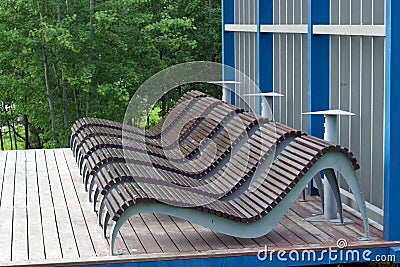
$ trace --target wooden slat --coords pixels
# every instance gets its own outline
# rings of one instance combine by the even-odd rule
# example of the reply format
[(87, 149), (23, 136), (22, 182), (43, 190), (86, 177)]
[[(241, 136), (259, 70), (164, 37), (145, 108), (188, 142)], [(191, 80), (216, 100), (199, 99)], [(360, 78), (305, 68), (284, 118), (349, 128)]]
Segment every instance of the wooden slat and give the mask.
[(195, 250), (193, 246), (192, 245), (181, 231), (174, 222), (170, 216), (158, 214), (154, 214), (155, 218), (169, 235), (171, 239), (180, 252), (184, 252), (193, 251)]
[(128, 220), (128, 222), (123, 225), (120, 230), (118, 238), (116, 239), (115, 250), (123, 255), (135, 254), (139, 254), (146, 253), (146, 251), (142, 245), (135, 231), (130, 222), (130, 220)]
[(66, 203), (63, 186), (62, 188), (60, 173), (56, 161), (53, 150), (46, 150), (45, 153), (46, 157), (47, 169), (49, 173), (49, 177), (55, 211), (57, 226), (59, 233), (59, 239), (63, 258), (75, 258), (79, 256), (78, 251), (74, 234), (71, 223), (69, 211)]
[(162, 252), (162, 250), (158, 244), (156, 240), (152, 234), (149, 230), (144, 222), (140, 216), (135, 216), (130, 219), (131, 224), (135, 226), (135, 230), (140, 241), (144, 248), (147, 254), (148, 253), (157, 253)]
[(210, 247), (199, 234), (195, 231), (193, 227), (189, 222), (173, 217), (172, 218), (176, 225), (185, 236), (190, 243), (194, 247), (195, 251), (204, 251), (212, 249)]
[[(87, 257), (91, 255), (98, 255), (96, 256), (108, 255), (108, 247), (107, 243), (102, 236), (102, 232), (100, 227), (98, 227), (97, 219), (96, 215), (93, 211), (93, 205), (88, 201), (87, 194), (83, 188), (82, 181), (76, 163), (74, 162), (72, 152), (68, 150), (64, 150), (60, 156), (57, 152), (56, 155), (58, 162), (63, 162), (66, 177), (62, 179), (63, 185), (66, 189), (65, 192), (69, 192), (66, 198), (67, 200), (68, 207), (73, 207), (70, 211), (71, 220), (72, 222), (80, 256), (81, 257)], [(59, 165), (61, 169), (61, 163)]]
[(214, 234), (214, 232), (209, 229), (198, 225), (193, 223), (191, 223), (192, 226), (195, 230), (205, 241), (211, 248), (212, 250), (216, 250), (225, 249), (227, 248), (223, 242)]
[(46, 259), (58, 259), (62, 257), (61, 247), (59, 241), (59, 234), (56, 221), (52, 195), (50, 183), (48, 169), (47, 171), (45, 152), (44, 150), (37, 150), (36, 155), (37, 162), (38, 182), (41, 209), (43, 232), (45, 249), (45, 253)]
[(37, 172), (36, 163), (36, 154), (35, 150), (27, 150), (25, 155), (26, 159), (27, 192), (27, 204), (28, 226), (29, 260), (36, 260), (45, 259), (45, 252), (44, 248), (43, 235), (41, 214), (39, 193)]
[(15, 176), (14, 208), (13, 230), (12, 253), (12, 260), (19, 261), (28, 260), (28, 237), (27, 214), (27, 196), (26, 178), (27, 180), (26, 171), (26, 162), (25, 151), (17, 151), (17, 156)]
[(0, 212), (0, 241), (0, 261), (10, 261), (12, 258), (12, 245), (13, 223), (13, 217), (14, 213), (13, 210), (14, 190), (15, 170), (17, 157), (16, 151), (9, 151), (7, 154), (7, 161), (5, 167), (2, 194)]
[(1, 151), (0, 154), (0, 203), (1, 205), (2, 192), (3, 184), (5, 176), (4, 174), (6, 162), (7, 160), (7, 151)]
[[(94, 251), (88, 231), (85, 227), (80, 227), (85, 224), (78, 199), (70, 177), (68, 167), (65, 161), (62, 151), (56, 150), (55, 151), (54, 155), (49, 154), (48, 158), (55, 158), (57, 165), (57, 173), (53, 175), (58, 177), (58, 183), (60, 184), (59, 193), (60, 194), (59, 198), (60, 204), (56, 204), (57, 223), (63, 225), (63, 232), (65, 231), (65, 236), (61, 242), (64, 257), (69, 257), (75, 254), (86, 257), (95, 255)], [(66, 255), (65, 250), (69, 251), (69, 255)], [(68, 247), (69, 243), (71, 247)], [(62, 245), (67, 245), (66, 247)]]
[(161, 225), (156, 219), (153, 214), (146, 213), (140, 215), (142, 219), (151, 233), (153, 234), (153, 236), (161, 248), (163, 252), (177, 252), (179, 251), (177, 247), (171, 239), (169, 235)]

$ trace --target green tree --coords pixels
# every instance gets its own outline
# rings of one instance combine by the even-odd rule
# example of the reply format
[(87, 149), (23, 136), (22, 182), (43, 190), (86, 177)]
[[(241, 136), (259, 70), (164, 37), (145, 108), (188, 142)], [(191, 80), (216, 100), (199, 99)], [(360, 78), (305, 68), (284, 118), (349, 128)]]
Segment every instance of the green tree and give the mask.
[[(63, 1), (57, 0), (0, 0), (0, 113), (1, 141), (11, 138), (14, 149), (17, 143), (23, 141), (25, 148), (58, 147), (67, 147), (71, 122), (83, 116), (101, 117), (118, 121), (122, 121), (129, 100), (136, 90), (147, 78), (166, 67), (179, 63), (195, 60), (220, 60), (220, 3), (215, 1), (185, 0), (170, 1), (162, 0), (122, 0), (118, 1), (106, 0)], [(161, 101), (147, 122), (152, 125), (158, 118), (157, 112), (164, 114), (179, 96), (191, 86), (184, 86), (171, 93)]]

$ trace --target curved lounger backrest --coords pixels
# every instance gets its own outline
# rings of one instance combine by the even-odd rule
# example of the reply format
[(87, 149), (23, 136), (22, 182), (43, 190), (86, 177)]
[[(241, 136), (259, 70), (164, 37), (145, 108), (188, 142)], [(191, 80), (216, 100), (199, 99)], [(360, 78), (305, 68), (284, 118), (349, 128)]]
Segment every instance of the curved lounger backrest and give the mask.
[[(107, 222), (110, 217), (115, 221), (111, 236), (111, 246), (119, 228), (127, 218), (133, 214), (141, 212), (159, 212), (179, 217), (202, 225), (223, 233), (240, 237), (256, 237), (268, 233), (281, 219), (313, 176), (320, 171), (333, 169), (339, 171), (348, 183), (354, 195), (363, 216), (366, 237), (369, 238), (369, 229), (364, 202), (354, 171), (359, 168), (356, 160), (347, 149), (310, 136), (301, 136), (291, 142), (274, 161), (270, 168), (263, 173), (248, 190), (236, 198), (228, 201), (217, 200), (203, 205), (196, 205), (196, 201), (201, 198), (201, 194), (189, 190), (185, 193), (179, 188), (168, 185), (160, 184), (156, 186), (165, 193), (159, 195), (153, 184), (128, 182), (124, 184), (120, 184), (118, 189), (112, 188), (105, 199), (108, 214), (105, 218), (103, 226), (107, 228)], [(175, 203), (170, 202), (173, 196), (180, 196), (175, 199)], [(191, 203), (194, 207), (188, 209), (187, 204)], [(119, 192), (128, 192), (125, 196)], [(129, 205), (122, 205), (125, 203), (134, 203)], [(204, 200), (210, 196), (203, 196)]]

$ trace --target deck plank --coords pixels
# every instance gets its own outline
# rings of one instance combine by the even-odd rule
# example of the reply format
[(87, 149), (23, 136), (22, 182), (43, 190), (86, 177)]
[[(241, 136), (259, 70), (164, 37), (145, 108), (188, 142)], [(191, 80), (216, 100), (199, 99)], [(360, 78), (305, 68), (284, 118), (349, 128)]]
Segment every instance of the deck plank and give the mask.
[[(51, 188), (52, 196), (54, 204), (57, 228), (60, 234), (59, 239), (63, 258), (75, 258), (79, 256), (76, 242), (74, 233), (72, 228), (69, 211), (67, 205), (63, 187), (61, 181), (60, 173), (55, 157), (53, 150), (46, 150), (45, 153), (47, 168), (49, 175), (49, 179)], [(73, 209), (73, 206), (70, 207)]]
[(286, 228), (297, 236), (302, 240), (303, 240), (305, 244), (318, 244), (323, 243), (317, 239), (315, 236), (310, 234), (307, 230), (300, 227), (293, 221), (288, 217), (286, 216), (283, 221), (282, 223)]
[(13, 230), (12, 253), (12, 260), (21, 261), (28, 260), (28, 237), (27, 214), (27, 193), (26, 178), (27, 180), (26, 171), (26, 158), (24, 149), (17, 152), (17, 158), (15, 174), (15, 181), (14, 204), (14, 215)]
[(28, 241), (29, 245), (28, 248), (29, 260), (40, 260), (45, 259), (45, 252), (44, 245), (40, 204), (39, 192), (36, 162), (36, 154), (35, 150), (26, 150), (26, 156), (27, 188), (27, 201), (28, 223)]
[[(349, 223), (351, 224), (339, 225), (330, 225), (333, 227), (347, 234), (349, 237), (350, 238), (354, 240), (357, 240), (357, 238), (364, 236), (364, 231), (362, 227), (360, 228), (354, 227), (353, 224), (355, 223)], [(307, 208), (313, 208), (317, 210), (318, 210), (318, 206), (313, 202), (310, 202)], [(352, 215), (350, 213), (346, 212), (345, 211), (344, 216), (350, 218), (348, 219), (352, 219)], [(355, 218), (356, 221), (360, 221), (360, 219), (359, 218)], [(374, 236), (372, 237), (376, 238), (378, 237)], [(371, 227), (370, 227), (371, 229), (373, 228)]]
[(195, 251), (203, 251), (210, 250), (211, 248), (204, 240), (195, 230), (191, 224), (187, 221), (173, 217), (171, 217), (174, 222), (179, 229), (185, 236), (190, 243), (194, 247)]
[(214, 232), (209, 229), (198, 225), (193, 223), (190, 223), (195, 230), (205, 241), (209, 247), (211, 247), (212, 250), (218, 250), (225, 249), (227, 248), (223, 242), (216, 236)]
[(14, 196), (14, 190), (15, 172), (17, 156), (16, 151), (9, 151), (7, 157), (7, 161), (5, 167), (4, 175), (2, 196), (0, 210), (0, 218), (2, 218), (0, 221), (0, 252), (0, 261), (11, 261), (12, 257), (12, 242), (14, 214), (13, 206)]
[[(295, 224), (307, 234), (305, 235), (311, 235), (318, 239), (319, 242), (324, 243), (332, 241), (332, 237), (319, 229), (312, 224), (306, 221), (297, 214), (292, 210), (289, 210), (286, 215), (286, 217), (290, 219)], [(297, 207), (293, 210), (297, 210), (298, 208)]]
[[(335, 242), (340, 239), (345, 239), (345, 240), (350, 242), (352, 240), (350, 234), (353, 232), (350, 232), (347, 234), (341, 230), (345, 229), (344, 225), (330, 224), (323, 222), (312, 222), (311, 225), (328, 235), (330, 236), (330, 240), (326, 241), (331, 243)], [(312, 217), (312, 214), (315, 213), (315, 210), (305, 208), (309, 206), (309, 202), (308, 204), (297, 205), (294, 211), (300, 218), (307, 218)]]
[(101, 229), (98, 225), (96, 215), (93, 211), (92, 205), (88, 200), (87, 194), (83, 188), (82, 181), (71, 151), (56, 151), (55, 155), (59, 163), (60, 173), (63, 173), (62, 183), (65, 189), (68, 207), (71, 207), (70, 211), (70, 215), (75, 235), (80, 257), (99, 256), (108, 255), (108, 246), (107, 241), (103, 238)]
[(159, 214), (154, 214), (155, 218), (169, 235), (170, 235), (171, 239), (180, 252), (183, 252), (194, 251), (194, 247), (192, 245), (185, 236), (180, 229), (179, 229), (170, 216)]
[(135, 230), (140, 241), (144, 248), (147, 253), (158, 253), (162, 252), (162, 250), (151, 232), (150, 232), (145, 223), (140, 215), (136, 216), (134, 216), (129, 219), (130, 223), (135, 227)]
[(147, 213), (145, 213), (140, 215), (145, 223), (150, 232), (154, 234), (153, 235), (155, 239), (158, 243), (163, 252), (177, 252), (179, 251), (177, 247), (171, 239), (167, 232), (165, 230), (161, 225), (155, 218), (153, 214)]
[(1, 151), (0, 154), (0, 206), (1, 204), (3, 184), (5, 176), (4, 174), (5, 170), (6, 163), (7, 159), (7, 151)]
[(52, 195), (51, 190), (51, 186), (49, 178), (49, 175), (53, 175), (48, 173), (45, 154), (45, 150), (37, 150), (36, 153), (37, 162), (38, 182), (40, 199), (43, 228), (44, 243), (45, 247), (45, 253), (46, 259), (57, 259), (62, 258), (62, 253), (59, 238), (59, 234), (57, 226), (55, 213)]
[[(145, 249), (141, 243), (139, 238), (137, 234), (136, 235), (135, 227), (131, 225), (130, 221), (128, 220), (129, 221), (122, 226), (119, 234), (123, 241), (125, 247), (124, 249), (120, 248), (117, 250), (121, 253), (125, 255), (128, 254), (139, 254), (146, 253)], [(119, 239), (118, 237), (117, 240)]]

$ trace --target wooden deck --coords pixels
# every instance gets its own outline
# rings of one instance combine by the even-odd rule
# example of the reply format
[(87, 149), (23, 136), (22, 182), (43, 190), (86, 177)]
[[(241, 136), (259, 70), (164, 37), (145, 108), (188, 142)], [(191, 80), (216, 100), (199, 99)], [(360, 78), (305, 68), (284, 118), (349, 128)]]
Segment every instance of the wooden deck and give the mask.
[(311, 198), (306, 202), (296, 202), (286, 216), (273, 231), (265, 236), (254, 239), (235, 238), (214, 232), (189, 222), (168, 216), (151, 214), (141, 214), (130, 219), (129, 224), (124, 225), (117, 240), (116, 249), (124, 254), (120, 256), (108, 256), (109, 244), (102, 236), (102, 229), (98, 226), (96, 215), (84, 189), (77, 165), (69, 149), (57, 149), (55, 150), (29, 150), (0, 152), (0, 265), (31, 265), (44, 264), (77, 265), (126, 262), (127, 261), (146, 261), (208, 257), (220, 257), (236, 255), (253, 255), (266, 245), (272, 249), (305, 249), (310, 248), (321, 249), (336, 245), (336, 241), (340, 238), (346, 239), (350, 248), (371, 247), (386, 247), (396, 245), (382, 240), (382, 232), (371, 226), (372, 241), (357, 241), (363, 232), (360, 219), (346, 211), (346, 216), (355, 222), (344, 225), (337, 225), (321, 222), (310, 223), (303, 219), (320, 212), (320, 205), (317, 198)]

